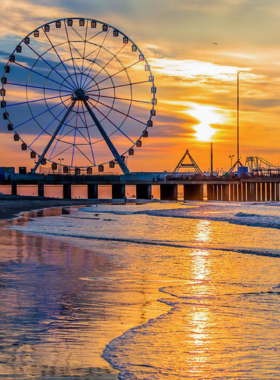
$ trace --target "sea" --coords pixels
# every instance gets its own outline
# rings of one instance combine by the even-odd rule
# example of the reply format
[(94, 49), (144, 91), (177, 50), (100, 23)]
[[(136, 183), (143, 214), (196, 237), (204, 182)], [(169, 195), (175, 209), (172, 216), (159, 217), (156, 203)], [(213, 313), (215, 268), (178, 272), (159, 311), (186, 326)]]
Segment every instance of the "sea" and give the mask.
[(280, 379), (280, 204), (276, 202), (259, 203), (217, 202), (150, 202), (152, 203), (104, 204), (81, 207), (46, 209), (23, 214), (18, 218), (1, 224), (0, 257), (0, 377), (4, 379), (140, 379)]

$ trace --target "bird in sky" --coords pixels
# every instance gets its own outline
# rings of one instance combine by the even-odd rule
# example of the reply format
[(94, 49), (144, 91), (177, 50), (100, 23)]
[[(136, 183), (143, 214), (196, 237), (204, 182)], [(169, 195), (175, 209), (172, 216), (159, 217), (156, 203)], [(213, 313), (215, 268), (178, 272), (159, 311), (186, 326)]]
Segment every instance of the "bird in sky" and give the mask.
[(213, 45), (217, 45), (219, 44), (215, 42), (214, 44), (213, 42)]

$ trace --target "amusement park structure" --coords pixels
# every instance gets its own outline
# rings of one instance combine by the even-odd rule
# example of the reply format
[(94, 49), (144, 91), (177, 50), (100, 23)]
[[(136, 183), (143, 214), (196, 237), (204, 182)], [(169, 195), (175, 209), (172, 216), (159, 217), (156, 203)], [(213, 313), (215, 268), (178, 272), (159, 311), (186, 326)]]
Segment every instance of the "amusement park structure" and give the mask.
[[(185, 153), (174, 170), (172, 174), (173, 175), (177, 174), (182, 169), (189, 169), (194, 170), (196, 174), (203, 176), (203, 174), (201, 170), (189, 152), (188, 148)], [(185, 163), (186, 159), (189, 159), (190, 163)]]
[[(40, 165), (46, 165), (47, 161), (51, 162), (53, 171), (60, 165), (65, 175), (74, 169), (76, 175), (82, 170), (91, 175), (94, 167), (101, 173), (107, 163), (111, 169), (117, 164), (124, 174), (130, 173), (125, 161), (127, 156), (133, 156), (136, 148), (142, 148), (142, 138), (148, 138), (148, 128), (153, 126), (153, 118), (156, 114), (155, 106), (157, 102), (153, 75), (150, 66), (141, 50), (125, 33), (107, 23), (88, 18), (64, 18), (47, 23), (35, 29), (20, 41), (10, 56), (1, 79), (2, 85), (0, 92), (2, 99), (3, 118), (7, 121), (7, 129), (13, 133), (14, 142), (21, 141), (21, 150), (29, 149), (31, 158), (37, 160), (32, 171), (33, 175)], [(15, 92), (19, 100), (15, 100)]]
[[(206, 193), (208, 200), (223, 201), (280, 201), (280, 168), (259, 157), (247, 157), (245, 169), (249, 168), (249, 174), (244, 170), (239, 156), (239, 72), (237, 76), (237, 161), (228, 172), (220, 176), (213, 175), (213, 144), (211, 144), (211, 164), (210, 175), (203, 173), (188, 149), (172, 173), (131, 173), (127, 165), (127, 157), (135, 154), (148, 136), (156, 115), (157, 93), (151, 68), (139, 47), (123, 32), (109, 24), (89, 18), (64, 18), (47, 23), (37, 28), (27, 35), (18, 43), (5, 66), (0, 93), (2, 99), (0, 103), (6, 128), (13, 133), (13, 139), (23, 151), (30, 150), (30, 158), (36, 162), (30, 174), (26, 174), (26, 169), (19, 173), (9, 171), (0, 177), (0, 184), (10, 186), (12, 195), (18, 195), (18, 186), (38, 186), (38, 196), (44, 196), (45, 186), (63, 186), (63, 198), (71, 199), (71, 186), (87, 186), (89, 199), (98, 199), (98, 188), (102, 186), (112, 186), (112, 199), (124, 199), (126, 186), (134, 185), (136, 189), (136, 199), (152, 199), (152, 187), (156, 185), (160, 187), (160, 200), (177, 200), (178, 186), (184, 186), (184, 200), (203, 200)], [(51, 162), (51, 172), (47, 174), (37, 174), (47, 162)], [(118, 166), (123, 174), (104, 173), (105, 165), (112, 169)], [(181, 170), (194, 170), (195, 176), (182, 174)]]
[(263, 158), (261, 157), (253, 156), (249, 156), (247, 157), (246, 158), (245, 167), (248, 167), (248, 171), (254, 175), (263, 175), (270, 176), (274, 174), (279, 175), (280, 173), (280, 166), (276, 166), (272, 164)]

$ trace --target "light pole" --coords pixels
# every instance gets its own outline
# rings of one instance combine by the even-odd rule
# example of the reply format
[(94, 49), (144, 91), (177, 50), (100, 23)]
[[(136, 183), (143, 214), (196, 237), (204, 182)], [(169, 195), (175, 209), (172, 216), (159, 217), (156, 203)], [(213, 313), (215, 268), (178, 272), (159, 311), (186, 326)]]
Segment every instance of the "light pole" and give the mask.
[(212, 178), (213, 175), (213, 143), (210, 143), (210, 174)]
[(239, 158), (240, 160), (239, 153), (239, 78), (240, 72), (238, 72), (237, 75), (237, 156), (238, 168), (239, 166)]
[(230, 155), (229, 157), (231, 160), (231, 168), (232, 166), (232, 160), (234, 157), (234, 155)]
[(239, 168), (239, 166), (243, 166), (240, 160), (240, 154), (239, 137), (240, 139), (239, 132), (239, 107), (240, 103), (239, 98), (240, 100), (239, 91), (239, 76), (242, 71), (238, 71), (240, 72), (237, 72), (237, 159), (235, 163), (231, 168), (229, 172), (230, 174), (234, 171), (235, 167)]
[(58, 160), (60, 163), (60, 167), (59, 171), (61, 174), (61, 161), (64, 161), (64, 158), (58, 158)]

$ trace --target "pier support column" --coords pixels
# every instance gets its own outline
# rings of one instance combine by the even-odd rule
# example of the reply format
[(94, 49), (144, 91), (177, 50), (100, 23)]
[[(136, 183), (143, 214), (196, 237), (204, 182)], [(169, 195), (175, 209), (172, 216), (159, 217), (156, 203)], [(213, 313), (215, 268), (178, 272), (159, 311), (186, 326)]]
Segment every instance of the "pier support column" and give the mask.
[(221, 186), (222, 188), (222, 200), (225, 201), (229, 201), (229, 185), (225, 184), (227, 185), (223, 185)]
[(276, 194), (275, 196), (276, 192), (276, 183), (274, 182), (272, 183), (271, 184), (271, 201), (275, 201), (276, 199)]
[(71, 199), (71, 184), (63, 184), (63, 198), (66, 199)]
[(216, 201), (217, 201), (217, 198), (218, 194), (217, 196), (218, 190), (217, 185), (213, 185), (213, 200)]
[(229, 200), (232, 201), (233, 201), (234, 193), (234, 189), (235, 191), (234, 186), (235, 185), (229, 185)]
[(239, 201), (241, 200), (241, 186), (242, 185), (238, 184), (236, 186), (236, 200)]
[(276, 193), (275, 198), (276, 202), (279, 202), (280, 198), (279, 197), (279, 183), (275, 183), (276, 189)]
[(89, 184), (87, 185), (88, 195), (88, 199), (98, 199), (98, 185), (96, 184)]
[(256, 201), (256, 183), (247, 183), (247, 201), (254, 202)]
[(222, 185), (217, 185), (217, 199), (218, 201), (222, 201)]
[(147, 184), (140, 184), (136, 185), (136, 199), (142, 199), (146, 200), (151, 199), (151, 185)]
[(203, 185), (197, 184), (193, 184), (191, 185), (184, 185), (184, 200), (201, 201), (203, 201)]
[(230, 201), (237, 201), (237, 186), (236, 184), (232, 184), (231, 186), (230, 184)]
[(177, 185), (165, 184), (161, 185), (160, 186), (160, 199), (163, 200), (177, 200), (177, 194), (178, 190), (177, 189)]
[(213, 200), (217, 200), (214, 197), (215, 193), (214, 189), (215, 185), (207, 185), (207, 200), (211, 201)]
[(245, 183), (241, 183), (240, 186), (241, 191), (240, 195), (241, 193), (240, 197), (240, 201), (245, 202), (246, 200), (246, 185)]
[(44, 197), (44, 185), (42, 184), (38, 184), (38, 196), (40, 197)]
[(17, 195), (17, 184), (12, 183), (14, 184), (11, 185), (12, 195)]
[(260, 183), (256, 183), (256, 201), (260, 202), (261, 200), (261, 185)]
[(271, 189), (271, 183), (267, 183), (267, 201), (271, 201), (272, 200), (271, 197), (272, 196)]
[(260, 198), (261, 202), (265, 202), (266, 198), (265, 197), (265, 185), (267, 185), (263, 182), (264, 183), (260, 183), (260, 190), (261, 194)]
[(123, 184), (115, 184), (113, 185), (112, 186), (112, 199), (123, 199), (125, 195), (125, 185)]

